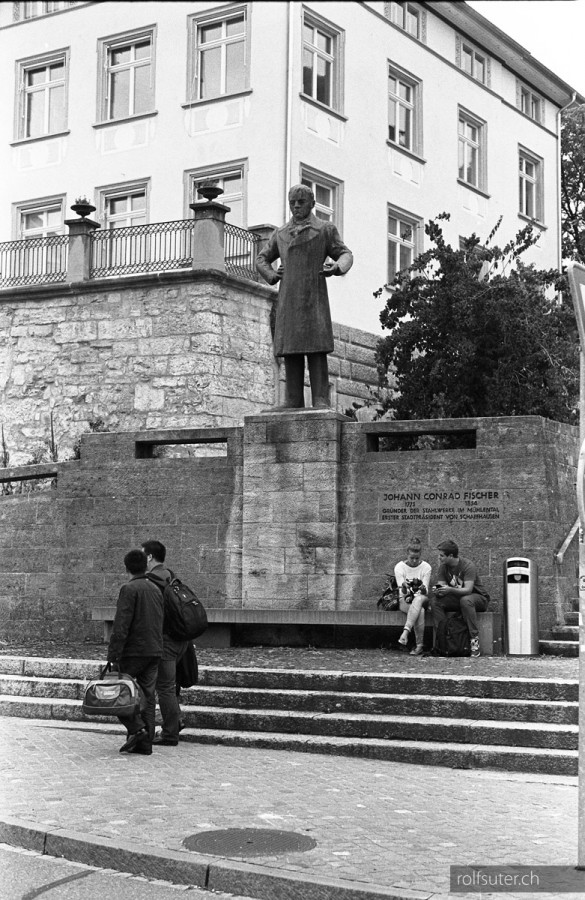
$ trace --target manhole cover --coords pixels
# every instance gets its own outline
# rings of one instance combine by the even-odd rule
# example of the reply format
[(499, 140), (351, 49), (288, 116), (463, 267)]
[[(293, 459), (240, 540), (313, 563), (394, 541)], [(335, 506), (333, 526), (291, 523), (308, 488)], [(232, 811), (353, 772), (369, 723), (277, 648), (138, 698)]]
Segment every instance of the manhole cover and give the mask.
[(290, 852), (301, 852), (315, 848), (317, 842), (309, 836), (292, 832), (269, 829), (252, 828), (242, 829), (219, 829), (195, 834), (184, 839), (183, 844), (188, 850), (206, 854), (231, 857), (268, 856)]

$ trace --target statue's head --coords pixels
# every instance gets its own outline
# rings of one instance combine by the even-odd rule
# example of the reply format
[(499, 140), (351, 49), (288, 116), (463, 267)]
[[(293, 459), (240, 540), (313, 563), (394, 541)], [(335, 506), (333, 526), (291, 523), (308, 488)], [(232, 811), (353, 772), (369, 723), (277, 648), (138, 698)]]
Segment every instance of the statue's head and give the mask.
[(315, 203), (314, 195), (311, 189), (307, 186), (303, 184), (299, 184), (290, 188), (288, 195), (289, 205), (294, 221), (297, 222), (304, 220), (310, 215)]

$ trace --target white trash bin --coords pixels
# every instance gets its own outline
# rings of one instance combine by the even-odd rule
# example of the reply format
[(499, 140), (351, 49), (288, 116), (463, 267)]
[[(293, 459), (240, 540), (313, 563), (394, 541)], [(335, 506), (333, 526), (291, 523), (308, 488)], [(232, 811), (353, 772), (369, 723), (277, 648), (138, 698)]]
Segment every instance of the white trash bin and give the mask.
[(537, 565), (530, 559), (518, 557), (506, 559), (504, 566), (504, 612), (506, 647), (506, 654), (511, 655), (533, 656), (539, 654), (538, 597)]

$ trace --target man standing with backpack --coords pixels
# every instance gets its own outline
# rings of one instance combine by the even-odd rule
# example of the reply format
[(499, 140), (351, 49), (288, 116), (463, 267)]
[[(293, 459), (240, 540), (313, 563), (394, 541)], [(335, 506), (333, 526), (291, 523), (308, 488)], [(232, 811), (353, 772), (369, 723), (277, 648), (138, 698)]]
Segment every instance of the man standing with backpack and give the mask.
[(459, 547), (453, 540), (446, 540), (437, 546), (439, 553), (439, 570), (436, 584), (432, 592), (430, 604), (436, 636), (446, 620), (448, 612), (460, 612), (469, 632), (470, 640), (471, 657), (480, 657), (479, 632), (476, 612), (486, 610), (489, 599), (489, 595), (482, 583), (475, 565), (472, 561), (459, 556)]
[(151, 755), (155, 726), (155, 688), (160, 657), (163, 650), (163, 601), (159, 592), (146, 577), (147, 559), (142, 550), (131, 550), (124, 558), (124, 563), (129, 580), (120, 590), (113, 627), (107, 653), (107, 663), (117, 663), (119, 671), (134, 676), (143, 693), (144, 704), (130, 716), (118, 717), (127, 729), (128, 737), (119, 752)]
[(169, 619), (168, 601), (164, 594), (164, 590), (173, 577), (171, 571), (165, 567), (166, 548), (160, 541), (150, 540), (141, 545), (147, 559), (147, 577), (162, 591), (165, 604), (165, 612), (163, 624), (163, 654), (159, 664), (156, 688), (163, 724), (162, 733), (153, 739), (153, 744), (161, 746), (177, 746), (179, 741), (180, 721), (180, 707), (176, 684), (177, 664), (187, 652), (190, 644), (189, 640), (178, 640), (169, 633)]

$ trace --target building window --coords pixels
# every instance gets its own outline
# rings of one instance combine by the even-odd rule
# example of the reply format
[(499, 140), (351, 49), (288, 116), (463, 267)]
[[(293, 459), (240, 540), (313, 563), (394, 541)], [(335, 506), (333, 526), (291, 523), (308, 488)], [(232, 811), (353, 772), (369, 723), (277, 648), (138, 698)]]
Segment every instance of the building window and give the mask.
[(419, 40), (425, 40), (426, 20), (424, 11), (416, 4), (405, 2), (386, 2), (384, 5), (384, 14), (391, 22), (406, 32)]
[(388, 283), (392, 282), (397, 274), (409, 268), (419, 251), (418, 243), (421, 221), (407, 213), (394, 207), (388, 207)]
[(50, 198), (45, 200), (28, 202), (24, 204), (16, 204), (16, 229), (17, 239), (29, 239), (63, 234), (63, 220), (64, 198)]
[(137, 33), (100, 41), (100, 54), (102, 75), (100, 121), (106, 121), (120, 119), (152, 112), (154, 108), (154, 29), (148, 29)]
[(485, 54), (477, 50), (474, 46), (463, 40), (458, 36), (456, 54), (458, 66), (465, 72), (480, 83), (487, 85), (489, 82), (489, 59)]
[(421, 151), (421, 142), (419, 132), (420, 118), (419, 111), (421, 91), (419, 83), (406, 73), (390, 65), (389, 69), (388, 92), (389, 96), (388, 117), (389, 121), (388, 140), (395, 145), (417, 153)]
[(519, 153), (519, 214), (543, 222), (542, 205), (542, 160), (520, 148)]
[(189, 18), (189, 44), (188, 97), (189, 101), (206, 100), (243, 91), (248, 88), (248, 57), (249, 59), (247, 8), (244, 6), (219, 13), (194, 15)]
[(146, 225), (148, 220), (147, 211), (147, 190), (146, 185), (142, 184), (132, 188), (106, 189), (101, 192), (101, 214), (104, 228), (111, 230), (131, 226)]
[(24, 2), (21, 4), (23, 20), (29, 19), (61, 11), (77, 5), (78, 0), (65, 0), (65, 2), (58, 2), (58, 0), (54, 0), (54, 2), (43, 2), (43, 0), (32, 0), (32, 2)]
[(334, 223), (337, 227), (341, 229), (342, 183), (302, 165), (300, 182), (310, 188), (315, 196), (315, 205), (313, 212), (317, 218)]
[(342, 106), (342, 32), (323, 20), (305, 11), (303, 21), (302, 93), (306, 96), (340, 112)]
[(483, 190), (486, 188), (485, 165), (485, 123), (471, 116), (465, 112), (459, 109), (458, 132), (458, 174), (459, 180), (470, 186)]
[(537, 122), (542, 123), (543, 119), (544, 100), (521, 83), (517, 82), (517, 106), (525, 115)]
[(237, 227), (245, 227), (246, 216), (245, 207), (245, 174), (246, 166), (243, 160), (220, 167), (208, 167), (194, 170), (186, 173), (187, 177), (187, 191), (188, 203), (198, 202), (203, 199), (196, 192), (204, 181), (212, 180), (224, 191), (218, 196), (217, 200), (231, 209), (226, 215), (226, 220)]
[(18, 62), (19, 76), (19, 84), (18, 121), (16, 135), (18, 139), (34, 138), (66, 131), (67, 121), (68, 52), (63, 50), (48, 56), (25, 60)]

